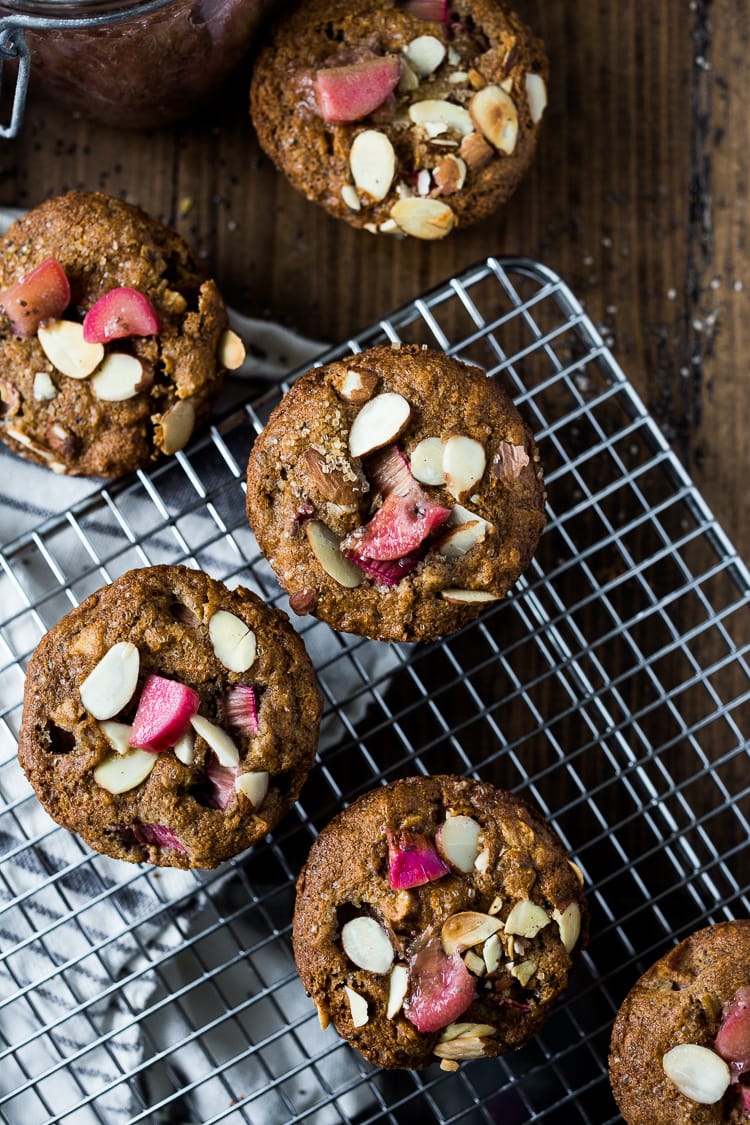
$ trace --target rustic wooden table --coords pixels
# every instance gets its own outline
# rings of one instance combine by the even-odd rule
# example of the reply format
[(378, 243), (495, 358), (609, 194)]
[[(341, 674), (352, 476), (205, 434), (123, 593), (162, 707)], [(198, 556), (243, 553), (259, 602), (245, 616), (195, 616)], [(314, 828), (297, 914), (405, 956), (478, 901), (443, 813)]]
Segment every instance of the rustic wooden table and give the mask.
[(488, 253), (529, 255), (555, 268), (580, 296), (743, 557), (750, 555), (750, 444), (745, 433), (750, 391), (744, 357), (750, 346), (750, 267), (747, 207), (750, 127), (746, 106), (750, 9), (738, 0), (642, 0), (636, 5), (578, 0), (559, 5), (527, 0), (518, 8), (546, 41), (552, 64), (550, 101), (535, 167), (504, 212), (439, 244), (424, 244), (371, 237), (337, 223), (295, 194), (259, 151), (246, 111), (246, 76), (238, 76), (224, 101), (176, 128), (140, 133), (118, 132), (83, 121), (32, 96), (21, 137), (0, 147), (0, 204), (28, 206), (74, 185), (123, 195), (177, 226), (210, 264), (231, 304), (250, 315), (272, 317), (316, 338), (336, 342)]

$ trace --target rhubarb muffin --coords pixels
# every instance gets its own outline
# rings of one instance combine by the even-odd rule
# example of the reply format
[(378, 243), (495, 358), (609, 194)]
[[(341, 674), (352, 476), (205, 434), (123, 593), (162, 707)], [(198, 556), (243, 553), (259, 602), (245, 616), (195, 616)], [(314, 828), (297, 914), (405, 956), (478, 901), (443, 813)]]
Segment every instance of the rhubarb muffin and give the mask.
[(612, 1091), (627, 1125), (746, 1125), (750, 1117), (750, 919), (715, 924), (692, 934), (652, 965), (634, 985), (619, 1010), (611, 1037), (609, 1068)]
[(48, 814), (99, 851), (119, 859), (176, 867), (214, 867), (266, 836), (295, 801), (315, 758), (321, 707), (315, 674), (305, 648), (285, 616), (242, 587), (232, 590), (201, 572), (176, 565), (133, 570), (94, 594), (67, 615), (40, 641), (28, 667), (18, 751), (20, 763)]
[(580, 871), (567, 857), (558, 837), (523, 800), (483, 782), (451, 776), (405, 778), (363, 795), (339, 815), (318, 835), (298, 880), (293, 929), (294, 953), (301, 979), (316, 1005), (323, 1027), (329, 1022), (369, 1061), (383, 1067), (420, 1069), (440, 1059), (444, 1069), (455, 1069), (460, 1061), (493, 1056), (521, 1047), (543, 1024), (587, 938), (587, 916)]
[(297, 613), (313, 613), (338, 629), (384, 640), (420, 641), (452, 633), (487, 605), (504, 597), (529, 563), (544, 525), (544, 486), (538, 453), (530, 432), (503, 387), (479, 368), (417, 345), (379, 346), (306, 373), (289, 390), (250, 451), (246, 510), (256, 537)]
[(228, 317), (215, 282), (204, 277), (189, 247), (178, 234), (127, 202), (97, 193), (75, 192), (49, 200), (17, 220), (0, 240), (0, 436), (14, 452), (58, 473), (112, 478), (183, 448), (194, 431), (207, 417), (220, 392), (225, 370), (239, 366), (245, 355), (241, 340), (228, 328)]
[(314, 0), (299, 5), (277, 25), (255, 66), (251, 88), (251, 113), (262, 148), (296, 188), (336, 217), (372, 232), (439, 240), (456, 227), (482, 220), (510, 198), (532, 161), (547, 97), (547, 63), (542, 44), (509, 7), (495, 0)]

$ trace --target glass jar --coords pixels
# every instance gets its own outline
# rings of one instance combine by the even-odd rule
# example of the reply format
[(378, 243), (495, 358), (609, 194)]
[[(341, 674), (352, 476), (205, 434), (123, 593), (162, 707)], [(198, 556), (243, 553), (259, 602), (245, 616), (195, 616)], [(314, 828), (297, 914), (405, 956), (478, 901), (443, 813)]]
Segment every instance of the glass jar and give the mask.
[(28, 78), (48, 95), (67, 106), (97, 120), (119, 127), (146, 128), (173, 122), (206, 104), (219, 92), (224, 81), (248, 51), (264, 10), (270, 6), (270, 0), (51, 0), (0, 0), (0, 52), (6, 58), (19, 58), (16, 94), (21, 106), (14, 105), (11, 127), (2, 131), (8, 137), (17, 131)]

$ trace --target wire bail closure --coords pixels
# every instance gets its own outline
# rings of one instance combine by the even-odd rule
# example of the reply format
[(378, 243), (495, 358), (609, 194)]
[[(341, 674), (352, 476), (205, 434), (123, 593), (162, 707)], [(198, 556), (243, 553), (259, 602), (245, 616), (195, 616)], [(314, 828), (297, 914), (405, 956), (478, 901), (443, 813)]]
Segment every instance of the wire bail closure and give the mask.
[(0, 124), (0, 138), (11, 139), (17, 137), (23, 115), (27, 95), (30, 69), (30, 54), (24, 33), (24, 29), (13, 25), (12, 21), (0, 21), (0, 89), (6, 62), (19, 61), (13, 89), (13, 97), (9, 124)]

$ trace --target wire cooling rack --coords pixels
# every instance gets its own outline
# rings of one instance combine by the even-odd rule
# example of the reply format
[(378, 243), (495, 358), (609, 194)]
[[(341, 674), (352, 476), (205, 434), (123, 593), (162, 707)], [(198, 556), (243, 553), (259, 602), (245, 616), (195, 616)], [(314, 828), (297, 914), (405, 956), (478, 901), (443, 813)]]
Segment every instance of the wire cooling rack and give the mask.
[[(618, 1119), (605, 1076), (609, 1029), (618, 1004), (637, 975), (675, 940), (712, 921), (749, 914), (748, 661), (750, 577), (573, 294), (551, 271), (529, 261), (488, 259), (326, 354), (325, 361), (388, 339), (430, 343), (483, 366), (510, 389), (537, 433), (548, 485), (550, 521), (535, 562), (513, 596), (452, 639), (411, 649), (340, 636), (313, 620), (301, 622), (326, 696), (325, 736), (316, 766), (293, 811), (268, 841), (214, 873), (183, 873), (122, 864), (97, 855), (45, 817), (14, 760), (25, 664), (41, 633), (90, 592), (133, 566), (184, 561), (232, 583), (241, 581), (283, 606), (284, 600), (259, 557), (244, 518), (243, 477), (249, 446), (278, 397), (278, 389), (218, 420), (210, 432), (169, 462), (95, 493), (6, 547), (0, 561), (0, 1120), (15, 1123), (276, 1123), (544, 1122), (601, 1124)], [(592, 915), (591, 944), (567, 993), (536, 1041), (514, 1055), (464, 1064), (458, 1072), (380, 1072), (319, 1024), (294, 970), (289, 937), (294, 881), (316, 832), (357, 793), (399, 775), (441, 772), (472, 773), (526, 794), (549, 818), (585, 873)]]

